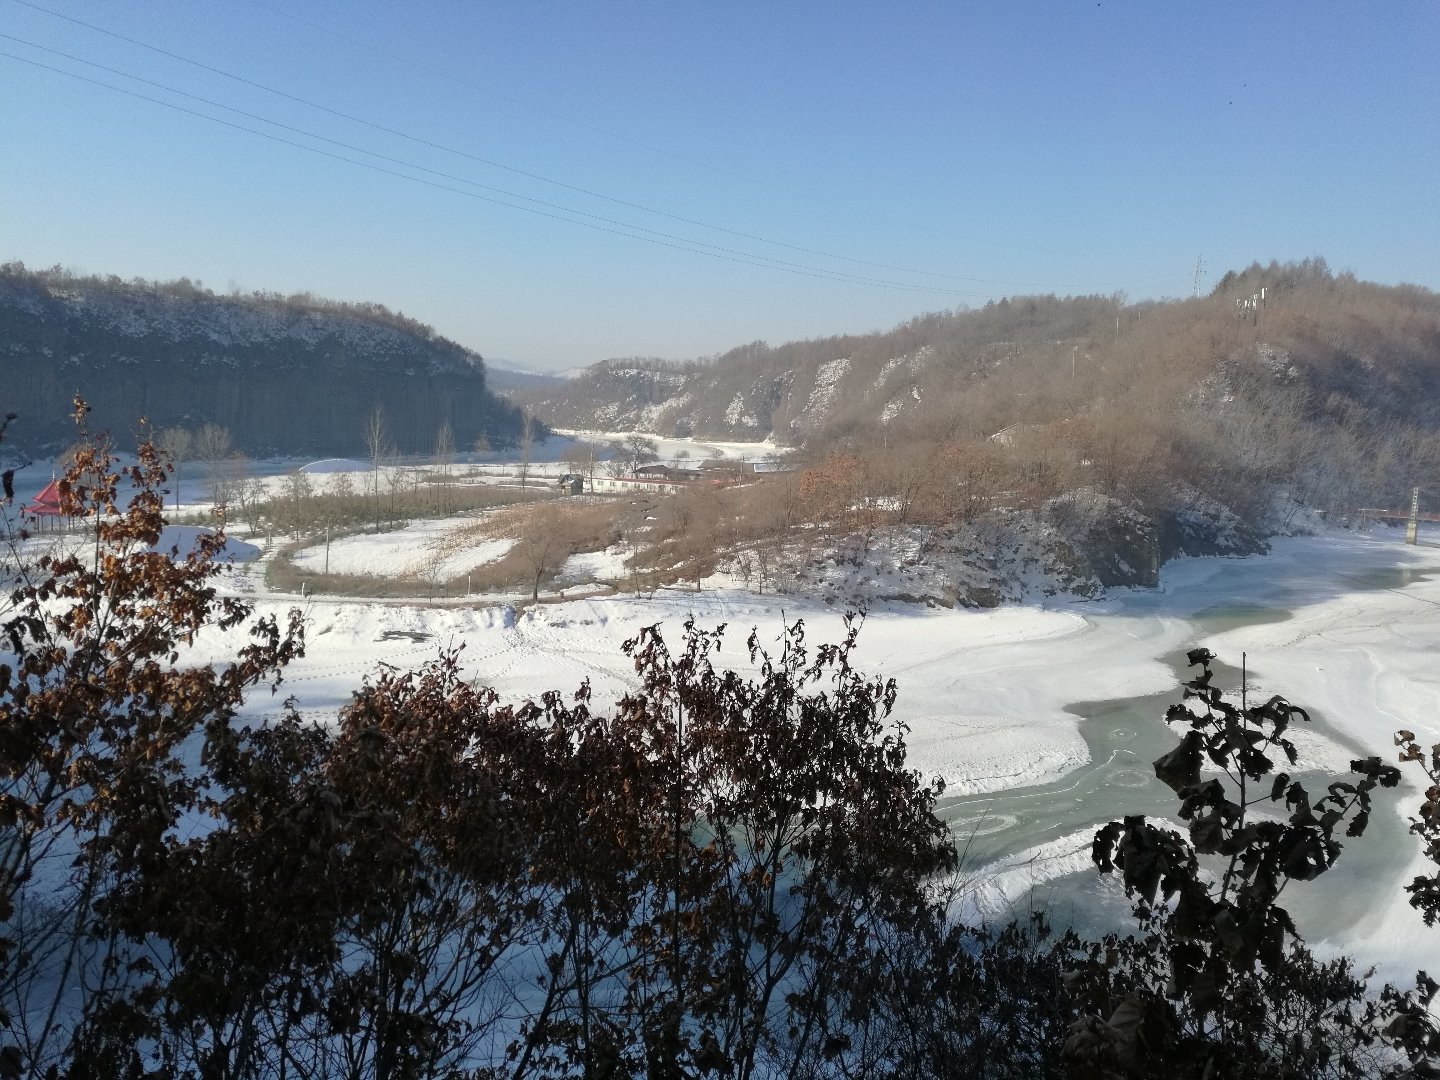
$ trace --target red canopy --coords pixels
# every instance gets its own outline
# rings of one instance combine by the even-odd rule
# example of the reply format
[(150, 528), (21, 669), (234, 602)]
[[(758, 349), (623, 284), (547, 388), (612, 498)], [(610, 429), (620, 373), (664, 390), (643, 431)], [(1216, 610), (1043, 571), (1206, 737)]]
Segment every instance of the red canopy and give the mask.
[(57, 482), (53, 479), (46, 487), (42, 489), (28, 505), (24, 507), (24, 513), (33, 516), (61, 516), (60, 499)]

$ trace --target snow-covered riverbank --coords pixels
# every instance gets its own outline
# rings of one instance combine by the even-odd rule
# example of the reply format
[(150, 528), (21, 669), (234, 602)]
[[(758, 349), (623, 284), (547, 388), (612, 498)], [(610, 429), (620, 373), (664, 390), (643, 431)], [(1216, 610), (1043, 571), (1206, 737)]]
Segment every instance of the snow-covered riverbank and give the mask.
[[(1004, 892), (1013, 899), (1026, 886), (1076, 869), (1074, 858), (1056, 857), (1054, 841), (1084, 832), (1112, 812), (1084, 794), (1086, 779), (1097, 794), (1148, 783), (1149, 760), (1094, 761), (1075, 705), (1156, 697), (1152, 724), (1163, 733), (1163, 695), (1178, 693), (1177, 651), (1203, 644), (1238, 668), (1241, 651), (1248, 652), (1252, 693), (1279, 693), (1317, 711), (1321, 724), (1300, 739), (1306, 764), (1342, 771), (1359, 752), (1393, 758), (1392, 732), (1408, 726), (1425, 742), (1440, 741), (1440, 548), (1404, 547), (1396, 533), (1280, 540), (1270, 555), (1243, 559), (1184, 559), (1166, 566), (1158, 590), (1120, 590), (1103, 601), (944, 611), (897, 604), (868, 615), (858, 659), (866, 670), (899, 680), (898, 718), (910, 727), (911, 763), (977, 802), (955, 822), (959, 834), (981, 813), (985, 797), (1031, 800), (987, 819), (983, 829), (1001, 836), (1011, 827), (1028, 836), (1055, 827), (1046, 840), (1004, 856)], [(590, 680), (601, 702), (628, 687), (633, 669), (619, 647), (643, 625), (662, 622), (677, 638), (685, 616), (730, 627), (722, 662), (745, 668), (744, 641), (752, 625), (773, 642), (784, 621), (804, 618), (811, 642), (837, 639), (841, 613), (814, 602), (711, 589), (663, 591), (652, 598), (625, 596), (543, 605), (515, 615), (503, 609), (308, 601), (308, 655), (290, 668), (285, 687), (306, 715), (324, 723), (378, 663), (413, 667), (446, 645), (463, 646), (466, 672), (514, 699)], [(1401, 966), (1440, 961), (1440, 933), (1430, 934), (1410, 912), (1398, 887), (1415, 872), (1402, 841), (1376, 895), (1343, 899), (1357, 908), (1342, 937), (1347, 949)], [(1391, 815), (1391, 838), (1403, 832), (1398, 819), (1418, 804), (1417, 773), (1396, 793), (1385, 792), (1377, 813)], [(249, 709), (256, 719), (277, 707), (276, 699), (256, 698)], [(1055, 814), (1051, 789), (1071, 792), (1063, 815)], [(229, 646), (210, 636), (200, 646), (218, 658)], [(283, 609), (289, 602), (266, 597), (261, 608)]]

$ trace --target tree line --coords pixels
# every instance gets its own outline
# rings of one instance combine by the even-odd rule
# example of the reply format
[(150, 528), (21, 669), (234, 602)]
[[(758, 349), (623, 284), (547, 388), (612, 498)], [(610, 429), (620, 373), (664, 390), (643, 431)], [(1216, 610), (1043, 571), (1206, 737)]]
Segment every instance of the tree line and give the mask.
[(343, 301), (319, 296), (309, 291), (286, 294), (271, 290), (243, 291), (234, 286), (222, 294), (206, 287), (203, 281), (183, 276), (172, 280), (147, 279), (139, 276), (124, 280), (117, 275), (82, 274), (57, 264), (47, 268), (28, 268), (19, 260), (0, 264), (0, 277), (39, 284), (47, 288), (85, 290), (121, 295), (128, 293), (172, 297), (183, 300), (241, 300), (253, 306), (292, 312), (321, 312), (351, 315), (398, 329), (427, 341), (440, 339), (433, 327), (373, 301)]

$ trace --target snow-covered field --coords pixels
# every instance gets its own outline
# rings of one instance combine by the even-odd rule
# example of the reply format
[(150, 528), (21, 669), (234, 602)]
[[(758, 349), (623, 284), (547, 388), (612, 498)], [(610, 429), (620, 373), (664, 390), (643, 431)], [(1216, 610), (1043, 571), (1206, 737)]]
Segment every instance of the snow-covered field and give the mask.
[(476, 520), (468, 518), (444, 518), (414, 522), (401, 529), (377, 534), (362, 534), (335, 539), (327, 545), (323, 542), (303, 549), (294, 556), (294, 563), (307, 571), (349, 575), (370, 575), (378, 577), (406, 577), (425, 575), (443, 581), (502, 558), (516, 542), (512, 539), (476, 537)]
[[(169, 553), (182, 559), (195, 552), (203, 537), (213, 535), (214, 530), (192, 526), (175, 526), (171, 525), (162, 530), (152, 550)], [(256, 561), (262, 553), (259, 547), (232, 537), (227, 537), (224, 544), (214, 555), (218, 561), (238, 564)]]
[[(557, 431), (551, 437), (532, 446), (527, 471), (533, 478), (557, 478), (568, 470), (566, 462), (578, 442), (590, 442), (605, 447), (636, 433), (654, 443), (661, 461), (700, 461), (717, 458), (739, 461), (761, 461), (792, 452), (772, 442), (719, 441), (655, 437), (647, 433), (568, 431)], [(292, 459), (246, 460), (244, 474), (260, 479), (273, 494), (281, 491), (286, 474), (297, 470), (307, 475), (317, 488), (325, 491), (344, 473), (355, 491), (363, 491), (373, 480), (371, 463), (353, 458), (327, 458), (318, 460)], [(513, 450), (460, 454), (452, 470), (457, 481), (515, 482), (520, 472), (519, 452)], [(182, 506), (186, 514), (210, 509), (205, 463), (188, 460), (171, 479), (171, 492), (166, 505), (173, 505), (175, 485), (179, 487)], [(15, 474), (16, 505), (24, 505), (64, 469), (57, 458), (27, 462)], [(402, 465), (386, 464), (380, 467), (382, 487), (395, 469), (427, 468), (428, 458)], [(133, 459), (121, 454), (122, 465)]]

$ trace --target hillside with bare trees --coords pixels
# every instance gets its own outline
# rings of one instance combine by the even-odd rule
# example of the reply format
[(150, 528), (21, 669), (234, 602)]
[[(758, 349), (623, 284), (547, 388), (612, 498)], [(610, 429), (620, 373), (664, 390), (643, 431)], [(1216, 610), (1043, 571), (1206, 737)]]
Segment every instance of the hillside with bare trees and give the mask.
[(1237, 414), (1258, 394), (1271, 407), (1282, 398), (1297, 420), (1340, 419), (1358, 409), (1432, 426), (1440, 412), (1433, 393), (1440, 370), (1440, 297), (1423, 288), (1377, 286), (1336, 274), (1319, 258), (1228, 273), (1206, 298), (1131, 304), (1123, 296), (1011, 297), (976, 309), (924, 314), (883, 333), (814, 339), (773, 346), (756, 341), (715, 357), (683, 362), (638, 357), (603, 361), (562, 385), (515, 392), (555, 425), (708, 437), (771, 437), (790, 444), (865, 437), (891, 438), (940, 429), (967, 438), (987, 437), (1014, 425), (1039, 425), (1084, 419), (1101, 426), (1118, 410), (1227, 405)]
[(1316, 511), (1340, 515), (1361, 507), (1397, 507), (1440, 474), (1440, 296), (1419, 287), (1366, 284), (1312, 259), (1227, 273), (1208, 297), (1133, 305), (1117, 297), (1021, 297), (965, 311), (924, 315), (883, 334), (767, 346), (759, 342), (704, 362), (613, 361), (572, 380), (566, 397), (533, 400), (539, 416), (558, 424), (775, 439), (799, 446), (800, 471), (753, 484), (728, 495), (721, 528), (733, 565), (809, 587), (828, 595), (991, 603), (1025, 594), (1037, 580), (1090, 594), (1109, 585), (1152, 584), (1161, 564), (1178, 554), (1248, 553)]

